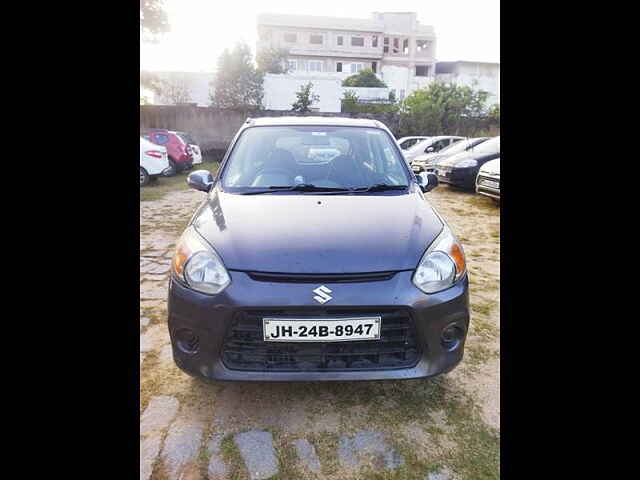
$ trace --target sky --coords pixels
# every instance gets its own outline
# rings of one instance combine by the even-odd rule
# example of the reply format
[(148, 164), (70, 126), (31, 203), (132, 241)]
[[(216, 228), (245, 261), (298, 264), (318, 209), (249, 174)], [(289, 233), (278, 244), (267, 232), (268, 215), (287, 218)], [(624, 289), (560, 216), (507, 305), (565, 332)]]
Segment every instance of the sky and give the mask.
[(499, 34), (500, 18), (499, 0), (382, 0), (370, 0), (359, 2), (344, 0), (324, 0), (316, 2), (293, 0), (238, 0), (234, 1), (208, 0), (163, 0), (172, 30), (163, 36), (156, 44), (142, 43), (140, 52), (141, 70), (157, 71), (214, 72), (217, 58), (225, 48), (231, 48), (239, 40), (245, 40), (255, 53), (257, 14), (262, 13), (279, 13), (359, 18), (370, 18), (373, 11), (417, 12), (418, 21), (424, 25), (433, 25), (437, 38), (436, 57), (437, 61), (449, 61), (460, 60), (494, 62), (500, 62), (500, 38)]

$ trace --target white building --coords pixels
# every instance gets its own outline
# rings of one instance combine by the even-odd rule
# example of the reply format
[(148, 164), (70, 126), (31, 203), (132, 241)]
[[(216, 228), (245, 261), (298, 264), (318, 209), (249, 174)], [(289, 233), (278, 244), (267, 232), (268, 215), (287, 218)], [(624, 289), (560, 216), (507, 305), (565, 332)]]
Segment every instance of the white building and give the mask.
[[(258, 19), (258, 36), (257, 51), (263, 48), (283, 48), (288, 50), (289, 73), (265, 83), (265, 104), (267, 108), (279, 106), (287, 102), (297, 89), (290, 95), (288, 87), (309, 81), (322, 83), (325, 90), (331, 85), (340, 86), (342, 80), (366, 68), (371, 68), (388, 87), (398, 99), (402, 99), (416, 89), (424, 86), (435, 79), (435, 61), (436, 36), (433, 27), (420, 24), (415, 12), (399, 13), (372, 13), (372, 18), (368, 19), (271, 14), (259, 14)], [(327, 99), (332, 106), (327, 108), (336, 108), (336, 101)], [(342, 88), (333, 91), (341, 99)], [(320, 111), (341, 111), (337, 110), (325, 110), (320, 106)]]
[(487, 101), (487, 105), (500, 104), (500, 63), (464, 61), (455, 61), (453, 62), (438, 62), (436, 65), (436, 80), (445, 83), (453, 83), (457, 85), (464, 85), (483, 90), (488, 91), (490, 95)]

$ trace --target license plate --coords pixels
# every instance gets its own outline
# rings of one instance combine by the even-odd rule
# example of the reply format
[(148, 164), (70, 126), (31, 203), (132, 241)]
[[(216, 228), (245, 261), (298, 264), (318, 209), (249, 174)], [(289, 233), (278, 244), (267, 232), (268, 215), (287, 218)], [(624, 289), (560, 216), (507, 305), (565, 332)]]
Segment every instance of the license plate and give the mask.
[(367, 340), (376, 340), (380, 338), (381, 317), (366, 317), (362, 318), (326, 319), (291, 319), (263, 318), (263, 329), (264, 341), (275, 342), (333, 342)]
[(492, 188), (496, 188), (496, 190), (499, 186), (499, 183), (495, 181), (488, 180), (484, 180), (483, 179), (482, 184)]

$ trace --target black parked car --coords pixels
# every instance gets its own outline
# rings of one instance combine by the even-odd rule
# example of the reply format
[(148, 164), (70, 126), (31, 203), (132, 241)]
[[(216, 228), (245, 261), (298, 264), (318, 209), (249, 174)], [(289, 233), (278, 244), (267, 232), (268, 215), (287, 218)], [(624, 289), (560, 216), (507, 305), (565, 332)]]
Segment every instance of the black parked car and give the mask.
[(485, 163), (493, 159), (500, 157), (500, 137), (498, 136), (483, 142), (472, 149), (446, 158), (438, 162), (433, 168), (440, 182), (449, 184), (458, 187), (475, 190), (475, 183), (480, 167)]
[[(189, 186), (207, 193), (178, 242), (172, 266), (168, 302), (168, 324), (176, 365), (191, 375), (223, 380), (282, 381), (404, 379), (437, 375), (451, 370), (461, 361), (469, 322), (468, 280), (463, 249), (446, 223), (423, 196), (438, 184), (435, 174), (414, 177), (390, 131), (378, 121), (340, 118), (284, 117), (248, 119), (231, 143), (215, 179), (205, 169), (189, 174)], [(323, 149), (330, 153), (318, 160)]]

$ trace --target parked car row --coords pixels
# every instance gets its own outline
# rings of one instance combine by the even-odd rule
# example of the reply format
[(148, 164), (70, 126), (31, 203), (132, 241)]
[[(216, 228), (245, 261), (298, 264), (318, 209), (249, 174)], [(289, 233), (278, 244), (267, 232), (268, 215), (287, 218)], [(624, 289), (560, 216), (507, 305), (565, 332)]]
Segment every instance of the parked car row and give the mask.
[[(486, 137), (468, 138), (453, 136), (437, 136), (418, 141), (414, 146), (402, 151), (414, 173), (431, 172), (436, 174), (440, 183), (444, 183), (461, 188), (471, 190), (498, 200), (500, 199), (500, 171), (499, 167), (500, 147), (500, 137)], [(403, 137), (398, 143), (404, 139), (417, 137)]]
[(143, 186), (156, 179), (160, 176), (170, 176), (182, 171), (189, 170), (195, 165), (203, 162), (200, 148), (191, 135), (185, 132), (171, 131), (164, 129), (152, 129), (144, 133), (140, 138), (140, 185)]

